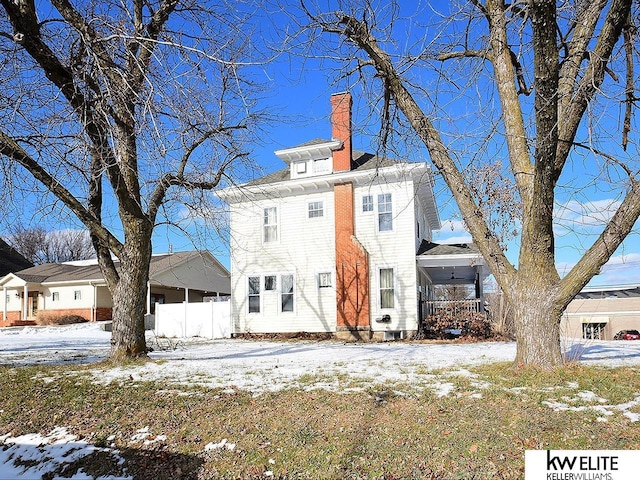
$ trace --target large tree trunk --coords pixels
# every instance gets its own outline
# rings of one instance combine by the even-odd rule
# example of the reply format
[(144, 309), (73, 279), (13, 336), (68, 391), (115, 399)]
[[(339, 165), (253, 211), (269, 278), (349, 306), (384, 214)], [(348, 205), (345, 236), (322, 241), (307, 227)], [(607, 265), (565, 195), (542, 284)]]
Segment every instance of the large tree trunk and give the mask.
[(550, 369), (563, 364), (563, 359), (560, 342), (560, 323), (562, 312), (557, 303), (557, 295), (546, 289), (537, 289), (533, 280), (523, 287), (513, 289), (509, 302), (513, 310), (517, 348), (514, 366), (518, 367), (527, 366), (543, 369)]
[(111, 359), (115, 361), (121, 361), (128, 358), (144, 356), (147, 352), (145, 337), (144, 318), (146, 309), (147, 287), (151, 254), (151, 230), (147, 219), (133, 221), (126, 229), (126, 238), (118, 269), (118, 281), (112, 289), (113, 307), (112, 315), (113, 327), (111, 343), (112, 344)]

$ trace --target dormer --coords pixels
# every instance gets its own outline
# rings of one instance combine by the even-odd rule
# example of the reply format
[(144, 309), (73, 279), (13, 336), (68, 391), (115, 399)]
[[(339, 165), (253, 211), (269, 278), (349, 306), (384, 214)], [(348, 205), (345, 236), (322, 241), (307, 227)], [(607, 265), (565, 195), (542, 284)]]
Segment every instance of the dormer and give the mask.
[(318, 139), (296, 147), (275, 151), (276, 155), (290, 166), (290, 179), (310, 177), (351, 170), (352, 166), (351, 128), (352, 102), (350, 93), (342, 92), (331, 96), (331, 115), (332, 137), (330, 141)]
[(339, 140), (315, 140), (303, 145), (296, 147), (275, 151), (277, 156), (290, 166), (290, 179), (303, 178), (328, 174), (333, 173), (333, 152), (343, 147), (343, 142)]

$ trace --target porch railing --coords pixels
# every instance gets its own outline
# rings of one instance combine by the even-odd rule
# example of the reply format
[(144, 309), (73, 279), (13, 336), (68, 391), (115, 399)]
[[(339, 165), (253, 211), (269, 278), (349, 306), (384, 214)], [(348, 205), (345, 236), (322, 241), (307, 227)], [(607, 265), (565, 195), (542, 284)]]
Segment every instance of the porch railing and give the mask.
[(481, 299), (470, 299), (466, 300), (448, 300), (426, 301), (425, 304), (425, 315), (432, 315), (444, 311), (453, 314), (460, 312), (469, 312), (482, 313)]

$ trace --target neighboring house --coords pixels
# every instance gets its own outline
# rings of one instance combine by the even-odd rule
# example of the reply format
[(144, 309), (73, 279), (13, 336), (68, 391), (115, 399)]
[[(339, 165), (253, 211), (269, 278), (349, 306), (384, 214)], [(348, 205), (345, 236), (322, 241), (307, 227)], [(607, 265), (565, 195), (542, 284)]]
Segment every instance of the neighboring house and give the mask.
[(618, 331), (631, 329), (640, 330), (640, 284), (635, 285), (600, 287), (588, 287), (582, 290), (569, 304), (563, 316), (561, 324), (561, 334), (570, 337), (590, 339), (612, 340)]
[(219, 194), (230, 206), (231, 236), (231, 307), (234, 333), (330, 332), (344, 338), (381, 339), (404, 338), (417, 331), (424, 302), (431, 299), (432, 286), (443, 279), (449, 284), (452, 272), (456, 282), (477, 283), (480, 297), (482, 282), (487, 274), (481, 255), (461, 246), (465, 258), (457, 251), (439, 255), (429, 255), (433, 229), (441, 228), (433, 190), (434, 180), (427, 164), (397, 161), (354, 150), (351, 145), (351, 96), (344, 93), (332, 96), (332, 140), (316, 140), (274, 153), (287, 164), (285, 168), (246, 184), (226, 189)]
[(30, 261), (26, 259), (12, 247), (0, 238), (0, 278), (11, 272), (20, 270), (34, 266)]
[[(79, 315), (91, 321), (111, 320), (112, 299), (96, 259), (54, 264), (45, 264), (10, 273), (0, 280), (3, 293), (3, 306), (0, 326), (34, 324), (38, 313), (45, 312), (55, 315)], [(151, 256), (150, 279), (147, 291), (147, 313), (153, 313), (156, 303), (200, 302), (230, 295), (230, 273), (208, 252), (191, 251)]]

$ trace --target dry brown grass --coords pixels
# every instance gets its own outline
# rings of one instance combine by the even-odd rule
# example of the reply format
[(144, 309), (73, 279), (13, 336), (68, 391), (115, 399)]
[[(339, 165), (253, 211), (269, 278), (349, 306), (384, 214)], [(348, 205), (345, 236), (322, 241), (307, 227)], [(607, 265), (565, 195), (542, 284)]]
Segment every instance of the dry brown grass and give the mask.
[[(575, 395), (575, 389), (565, 386), (569, 380), (614, 402), (628, 401), (638, 389), (636, 370), (574, 368), (557, 372), (513, 372), (508, 364), (478, 368), (478, 378), (446, 377), (456, 387), (449, 396), (438, 397), (429, 390), (417, 395), (399, 395), (389, 386), (351, 394), (299, 389), (253, 396), (249, 393), (184, 387), (175, 384), (129, 381), (107, 386), (93, 384), (80, 370), (70, 376), (69, 368), (0, 368), (0, 394), (5, 398), (0, 418), (0, 433), (47, 432), (55, 426), (68, 426), (70, 431), (99, 446), (115, 445), (126, 459), (127, 473), (137, 479), (239, 479), (264, 478), (268, 470), (279, 479), (340, 479), (347, 478), (412, 479), (523, 478), (524, 450), (554, 448), (577, 449), (640, 449), (640, 422), (632, 422), (619, 412), (605, 422), (598, 421), (598, 412), (557, 412), (542, 403), (553, 396)], [(150, 438), (165, 434), (168, 439), (146, 445), (130, 440), (141, 427), (149, 427)], [(96, 457), (82, 467), (89, 473), (115, 468), (109, 460)], [(232, 449), (224, 447), (205, 452), (205, 445), (225, 439), (236, 446)], [(487, 382), (480, 399), (473, 396), (476, 381)]]

